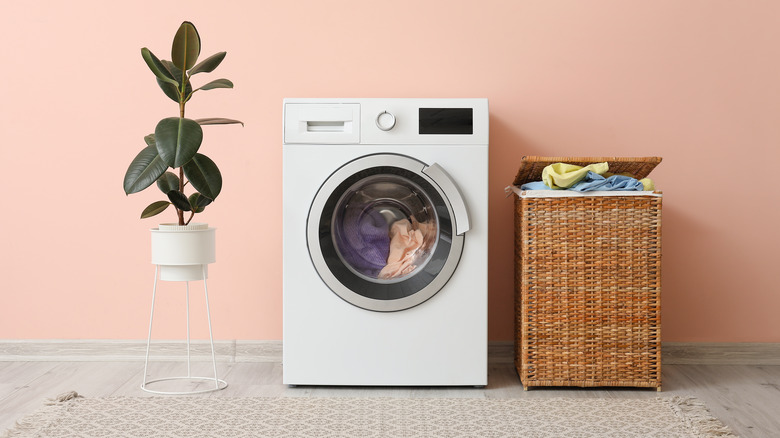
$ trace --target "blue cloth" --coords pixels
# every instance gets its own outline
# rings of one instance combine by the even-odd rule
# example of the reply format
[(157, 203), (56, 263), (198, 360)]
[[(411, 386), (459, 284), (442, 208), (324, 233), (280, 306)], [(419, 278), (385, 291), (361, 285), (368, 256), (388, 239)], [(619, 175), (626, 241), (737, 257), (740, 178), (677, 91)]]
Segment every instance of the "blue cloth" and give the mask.
[(522, 190), (553, 190), (542, 181), (533, 181), (535, 182), (531, 182), (523, 184), (520, 188)]
[(588, 172), (584, 179), (579, 182), (569, 189), (580, 192), (595, 191), (640, 191), (644, 190), (643, 184), (634, 178), (620, 175), (614, 175), (607, 178), (593, 172)]
[[(583, 179), (567, 190), (583, 192), (594, 191), (640, 191), (644, 190), (643, 184), (634, 178), (618, 175), (614, 175), (607, 178), (594, 172), (590, 171)], [(524, 184), (519, 188), (522, 190), (553, 190), (541, 181), (537, 181)]]

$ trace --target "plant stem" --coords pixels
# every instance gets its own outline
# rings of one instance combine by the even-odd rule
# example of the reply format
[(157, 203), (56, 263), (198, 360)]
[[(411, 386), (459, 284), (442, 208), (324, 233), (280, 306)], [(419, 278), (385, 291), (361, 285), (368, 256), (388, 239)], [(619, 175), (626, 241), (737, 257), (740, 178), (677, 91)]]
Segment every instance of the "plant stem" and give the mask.
[(184, 119), (185, 111), (185, 105), (187, 101), (185, 94), (186, 86), (188, 82), (188, 76), (185, 71), (182, 71), (182, 79), (181, 88), (179, 91), (179, 97), (180, 117)]
[(195, 212), (193, 211), (192, 211), (189, 218), (188, 219), (184, 225), (188, 225), (194, 216)]
[[(183, 181), (184, 177), (183, 168), (179, 168), (179, 191), (183, 193), (184, 189), (184, 185)], [(184, 211), (177, 208), (178, 209), (176, 209), (179, 221), (179, 225), (186, 225), (184, 221)]]
[[(182, 81), (181, 88), (179, 91), (179, 105), (180, 117), (184, 119), (185, 111), (185, 107), (186, 101), (184, 95), (186, 89), (186, 85), (188, 78), (186, 72), (182, 71)], [(192, 214), (185, 224), (184, 217), (184, 211), (177, 208), (178, 221), (180, 226), (187, 225), (192, 218)], [(183, 168), (179, 168), (179, 191), (184, 194), (184, 184), (185, 186)]]

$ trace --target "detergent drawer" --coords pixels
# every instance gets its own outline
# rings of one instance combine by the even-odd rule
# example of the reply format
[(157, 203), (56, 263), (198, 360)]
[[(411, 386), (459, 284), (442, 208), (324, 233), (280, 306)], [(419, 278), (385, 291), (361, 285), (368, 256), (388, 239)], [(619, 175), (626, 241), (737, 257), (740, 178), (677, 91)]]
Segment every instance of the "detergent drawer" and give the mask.
[(354, 103), (315, 104), (297, 103), (286, 103), (284, 110), (284, 142), (288, 144), (356, 144), (360, 142), (360, 104)]

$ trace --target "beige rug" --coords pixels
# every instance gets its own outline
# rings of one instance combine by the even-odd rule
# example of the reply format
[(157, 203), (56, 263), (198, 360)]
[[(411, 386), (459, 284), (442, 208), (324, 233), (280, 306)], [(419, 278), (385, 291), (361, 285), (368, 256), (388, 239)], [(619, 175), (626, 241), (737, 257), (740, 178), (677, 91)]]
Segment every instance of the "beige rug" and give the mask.
[(692, 398), (610, 399), (567, 399), (403, 398), (320, 398), (298, 397), (259, 398), (199, 397), (129, 397), (83, 398), (69, 392), (32, 415), (19, 421), (15, 428), (7, 432), (8, 437), (268, 437), (622, 437), (734, 437), (726, 428), (709, 414), (703, 404)]

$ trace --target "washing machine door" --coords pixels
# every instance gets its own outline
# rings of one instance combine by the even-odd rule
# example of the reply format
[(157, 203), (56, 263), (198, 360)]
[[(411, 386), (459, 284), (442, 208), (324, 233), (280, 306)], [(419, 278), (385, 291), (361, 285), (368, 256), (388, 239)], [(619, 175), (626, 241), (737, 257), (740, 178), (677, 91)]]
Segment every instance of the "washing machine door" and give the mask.
[(466, 206), (456, 184), (438, 164), (428, 165), (410, 157), (393, 154), (375, 154), (365, 156), (347, 163), (332, 174), (321, 187), (312, 203), (307, 222), (307, 240), (312, 261), (319, 275), (332, 291), (347, 302), (367, 310), (388, 312), (408, 309), (426, 301), (442, 289), (454, 272), (460, 259), (469, 222)]

